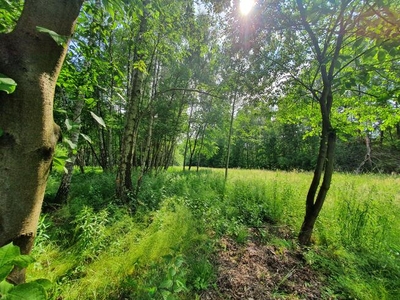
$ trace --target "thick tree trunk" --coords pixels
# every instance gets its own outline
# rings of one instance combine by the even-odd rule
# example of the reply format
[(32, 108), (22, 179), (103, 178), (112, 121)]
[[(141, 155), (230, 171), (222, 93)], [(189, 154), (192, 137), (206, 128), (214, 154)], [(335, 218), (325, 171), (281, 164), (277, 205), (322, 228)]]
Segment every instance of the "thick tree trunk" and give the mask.
[[(54, 150), (60, 134), (60, 130), (53, 120), (53, 101), (55, 85), (67, 50), (67, 46), (59, 46), (48, 34), (38, 32), (35, 26), (40, 26), (56, 32), (67, 37), (71, 36), (75, 21), (79, 13), (83, 0), (25, 0), (24, 9), (15, 29), (12, 33), (0, 36), (0, 72), (14, 79), (18, 85), (16, 91), (10, 95), (0, 92), (0, 127), (3, 132), (0, 138), (0, 246), (12, 242), (20, 247), (23, 254), (29, 253), (32, 247)], [(24, 282), (24, 272), (15, 272), (10, 279), (16, 283)]]

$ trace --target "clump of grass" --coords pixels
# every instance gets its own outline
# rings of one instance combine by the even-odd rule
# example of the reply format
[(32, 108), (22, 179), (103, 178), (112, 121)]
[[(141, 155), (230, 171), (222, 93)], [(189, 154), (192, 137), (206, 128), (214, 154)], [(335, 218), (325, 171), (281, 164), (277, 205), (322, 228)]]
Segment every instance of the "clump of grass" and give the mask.
[[(167, 255), (185, 255), (187, 261), (195, 262), (201, 273), (190, 275), (194, 282), (183, 282), (186, 288), (179, 291), (181, 293), (187, 290), (186, 285), (199, 286), (206, 286), (208, 279), (203, 277), (209, 274), (203, 270), (207, 264), (200, 268), (201, 264), (194, 259), (207, 239), (198, 229), (197, 223), (188, 209), (179, 203), (178, 199), (166, 199), (158, 210), (152, 213), (150, 224), (136, 223), (128, 213), (120, 213), (118, 220), (109, 215), (108, 227), (97, 227), (99, 214), (88, 208), (75, 218), (76, 230), (74, 242), (67, 250), (48, 245), (48, 251), (39, 255), (40, 264), (36, 264), (36, 268), (30, 274), (35, 277), (49, 272), (53, 273), (52, 280), (58, 284), (58, 288), (53, 294), (60, 294), (65, 299), (109, 299), (116, 289), (120, 292), (128, 293), (136, 299), (144, 299), (149, 292), (162, 288), (162, 282), (168, 277), (165, 268), (169, 264), (161, 258)], [(185, 279), (189, 264), (185, 262), (185, 276), (179, 275)], [(85, 248), (93, 255), (89, 257), (87, 251), (80, 251)], [(123, 291), (115, 287), (123, 287)], [(136, 283), (130, 285), (126, 282)]]

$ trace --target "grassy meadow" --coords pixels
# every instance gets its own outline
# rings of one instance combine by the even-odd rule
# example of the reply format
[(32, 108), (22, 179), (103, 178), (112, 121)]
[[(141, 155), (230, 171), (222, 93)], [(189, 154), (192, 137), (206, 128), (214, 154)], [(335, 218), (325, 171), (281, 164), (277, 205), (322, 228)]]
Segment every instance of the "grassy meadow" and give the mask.
[[(200, 299), (204, 291), (216, 288), (217, 271), (213, 260), (221, 237), (229, 236), (239, 243), (245, 243), (249, 237), (249, 228), (262, 228), (267, 223), (272, 226), (289, 228), (291, 234), (285, 240), (266, 234), (262, 243), (278, 243), (289, 250), (297, 247), (296, 236), (304, 214), (304, 202), (312, 174), (304, 172), (277, 172), (257, 170), (230, 170), (228, 180), (225, 184), (223, 170), (201, 170), (197, 172), (184, 172), (173, 168), (157, 175), (147, 175), (143, 180), (139, 194), (130, 207), (119, 205), (114, 200), (114, 174), (94, 170), (74, 175), (68, 204), (55, 210), (49, 210), (42, 214), (33, 255), (37, 261), (28, 269), (28, 280), (39, 278), (49, 278), (54, 284), (49, 293), (51, 299)], [(400, 178), (396, 176), (380, 175), (357, 175), (336, 173), (325, 205), (315, 229), (313, 247), (303, 250), (304, 261), (324, 277), (325, 287), (323, 294), (325, 299), (400, 299)], [(46, 203), (55, 193), (60, 179), (54, 174), (50, 179), (45, 199)], [(288, 295), (280, 295), (279, 299), (301, 299)]]

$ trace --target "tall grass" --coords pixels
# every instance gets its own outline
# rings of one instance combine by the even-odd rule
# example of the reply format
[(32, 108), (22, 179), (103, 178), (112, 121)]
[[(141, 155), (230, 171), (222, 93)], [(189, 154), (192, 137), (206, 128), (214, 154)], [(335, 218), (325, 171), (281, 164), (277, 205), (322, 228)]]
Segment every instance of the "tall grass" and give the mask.
[[(183, 172), (171, 169), (156, 176), (150, 175), (144, 178), (139, 193), (134, 201), (136, 214), (131, 216), (129, 207), (119, 207), (113, 204), (114, 174), (89, 173), (77, 176), (73, 181), (70, 202), (55, 213), (42, 216), (35, 251), (38, 261), (28, 274), (35, 278), (47, 277), (56, 283), (53, 293), (55, 299), (60, 293), (63, 299), (162, 299), (169, 296), (178, 299), (194, 299), (201, 290), (212, 286), (216, 277), (215, 270), (211, 261), (216, 239), (228, 233), (239, 242), (247, 242), (248, 227), (262, 227), (267, 222), (277, 227), (284, 226), (292, 228), (293, 241), (304, 217), (305, 199), (312, 174), (300, 172), (278, 172), (255, 170), (230, 170), (229, 179), (225, 183), (223, 170), (202, 170), (198, 172)], [(366, 299), (400, 299), (400, 241), (398, 233), (400, 229), (400, 178), (380, 175), (365, 175), (335, 174), (331, 189), (314, 232), (314, 246), (304, 254), (307, 262), (324, 273), (330, 286), (332, 297)], [(49, 186), (47, 198), (55, 191), (54, 186)]]

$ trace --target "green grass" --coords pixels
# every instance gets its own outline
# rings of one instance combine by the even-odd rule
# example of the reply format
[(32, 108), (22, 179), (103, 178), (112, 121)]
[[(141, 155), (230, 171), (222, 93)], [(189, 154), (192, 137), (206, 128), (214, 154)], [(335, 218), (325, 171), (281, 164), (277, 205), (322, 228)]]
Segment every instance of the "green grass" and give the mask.
[[(205, 289), (211, 288), (215, 284), (216, 276), (212, 258), (219, 237), (230, 234), (239, 244), (247, 241), (249, 227), (260, 227), (267, 222), (279, 226), (289, 227), (293, 233), (297, 232), (302, 222), (305, 198), (313, 173), (301, 172), (278, 172), (255, 170), (230, 170), (228, 182), (224, 182), (223, 170), (202, 170), (198, 172), (184, 172), (173, 168), (157, 176), (149, 175), (144, 178), (137, 199), (133, 199), (136, 213), (132, 216), (129, 207), (118, 206), (114, 200), (114, 175), (95, 172), (74, 175), (69, 203), (57, 211), (41, 217), (37, 241), (33, 254), (38, 260), (27, 272), (31, 278), (48, 278), (55, 283), (51, 296), (55, 299), (60, 295), (64, 299), (162, 299), (169, 297), (176, 299), (194, 299)], [(314, 246), (304, 253), (307, 263), (326, 276), (330, 297), (340, 299), (400, 299), (400, 191), (400, 178), (382, 175), (367, 175), (335, 174), (331, 188), (314, 232)], [(51, 177), (45, 198), (51, 198), (57, 190), (58, 177)], [(279, 241), (282, 245), (292, 245), (296, 242), (294, 233), (293, 238), (287, 241), (272, 237), (265, 239), (266, 244)]]

